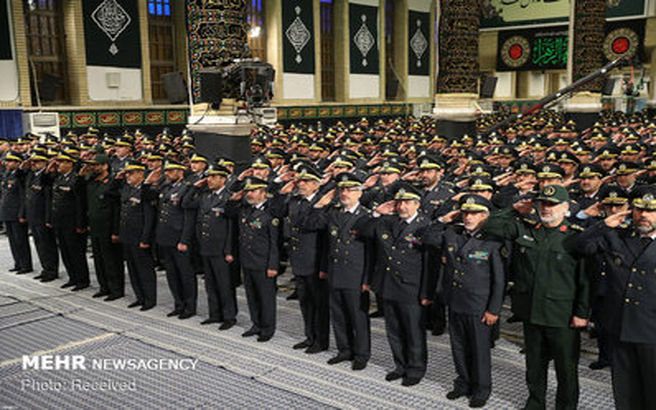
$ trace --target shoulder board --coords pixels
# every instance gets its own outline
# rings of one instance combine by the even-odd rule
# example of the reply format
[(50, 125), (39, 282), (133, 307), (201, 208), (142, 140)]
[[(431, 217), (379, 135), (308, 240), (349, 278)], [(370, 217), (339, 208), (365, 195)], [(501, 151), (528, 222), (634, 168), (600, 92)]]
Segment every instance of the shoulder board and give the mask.
[(537, 221), (529, 219), (530, 218), (522, 218), (523, 221), (529, 224), (534, 225), (538, 222)]
[(585, 229), (579, 225), (574, 224), (570, 224), (569, 227), (571, 229), (579, 232), (583, 232)]

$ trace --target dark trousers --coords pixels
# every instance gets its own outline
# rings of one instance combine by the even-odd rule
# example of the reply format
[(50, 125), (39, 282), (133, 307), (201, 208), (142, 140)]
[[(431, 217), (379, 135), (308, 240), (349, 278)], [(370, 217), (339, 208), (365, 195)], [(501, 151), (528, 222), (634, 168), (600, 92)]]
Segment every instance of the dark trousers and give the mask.
[(197, 279), (192, 267), (189, 252), (181, 252), (174, 246), (163, 246), (158, 246), (159, 252), (162, 258), (161, 260), (166, 271), (167, 282), (174, 300), (174, 309), (181, 312), (196, 314), (197, 298)]
[(642, 410), (653, 409), (656, 404), (656, 389), (654, 385), (656, 378), (656, 344), (642, 344), (621, 342), (614, 339), (613, 343), (612, 372), (612, 380), (615, 405), (618, 410)]
[(422, 306), (418, 303), (403, 303), (386, 299), (384, 304), (386, 332), (395, 363), (395, 372), (402, 374), (407, 377), (423, 377), (426, 371), (427, 357), (427, 352), (425, 328), (422, 323)]
[(272, 336), (276, 328), (276, 277), (270, 278), (266, 276), (266, 269), (254, 270), (243, 268), (244, 285), (251, 321), (255, 329), (259, 330), (259, 335), (267, 337)]
[(437, 300), (427, 307), (426, 328), (432, 330), (436, 332), (443, 332), (446, 328), (446, 305), (442, 302)]
[(121, 244), (116, 243), (112, 243), (110, 234), (104, 235), (95, 235), (91, 233), (91, 243), (95, 270), (97, 279), (100, 286), (100, 291), (108, 293), (109, 296), (124, 296), (125, 276)]
[(557, 382), (556, 409), (576, 409), (579, 395), (578, 372), (577, 368), (580, 354), (580, 331), (572, 328), (560, 328), (543, 326), (524, 323), (526, 374), (529, 396), (525, 409), (546, 409), (547, 374), (550, 360), (554, 360)]
[(597, 336), (597, 344), (599, 352), (598, 361), (605, 363), (612, 363), (612, 345), (610, 336), (604, 327), (603, 322), (605, 301), (603, 296), (596, 296), (593, 300), (590, 320), (594, 323)]
[(487, 399), (491, 392), (491, 362), (490, 341), (492, 327), (481, 322), (481, 315), (464, 314), (449, 312), (449, 330), (451, 345), (451, 349), (457, 377), (454, 381), (454, 390), (469, 393), (474, 397)]
[(45, 278), (56, 278), (58, 275), (58, 270), (59, 256), (57, 250), (57, 246), (54, 232), (52, 228), (48, 228), (43, 224), (36, 225), (31, 225), (30, 228), (42, 269), (42, 273)]
[(69, 277), (69, 282), (82, 286), (89, 284), (89, 272), (86, 257), (86, 235), (76, 233), (74, 227), (63, 227), (61, 228), (55, 228), (55, 234), (62, 261)]
[(329, 344), (329, 317), (328, 294), (328, 285), (326, 280), (320, 280), (317, 273), (309, 276), (296, 276), (296, 289), (298, 294), (299, 302), (304, 323), (305, 336), (310, 343), (319, 345), (327, 348)]
[(205, 284), (208, 300), (209, 317), (223, 321), (230, 321), (236, 319), (237, 311), (236, 292), (231, 279), (231, 272), (228, 264), (225, 260), (223, 256), (207, 256), (203, 255)]
[(156, 305), (156, 275), (154, 269), (154, 265), (151, 249), (140, 249), (137, 244), (123, 244), (123, 253), (127, 266), (131, 284), (136, 297), (143, 307), (151, 307)]
[(330, 288), (330, 310), (335, 340), (339, 354), (345, 356), (351, 356), (357, 360), (368, 361), (370, 357), (371, 346), (370, 337), (370, 322), (368, 314), (369, 306), (369, 292), (362, 292), (361, 290), (341, 289), (334, 289)]
[(6, 230), (9, 241), (10, 248), (14, 261), (14, 267), (20, 270), (32, 270), (32, 263), (31, 254), (28, 236), (28, 231), (27, 224), (23, 224), (17, 221), (5, 221)]

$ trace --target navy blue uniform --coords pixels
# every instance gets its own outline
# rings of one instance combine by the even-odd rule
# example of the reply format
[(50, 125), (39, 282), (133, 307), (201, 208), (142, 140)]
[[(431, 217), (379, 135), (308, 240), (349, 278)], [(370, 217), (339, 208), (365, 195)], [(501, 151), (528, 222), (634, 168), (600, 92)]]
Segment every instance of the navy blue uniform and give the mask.
[(196, 210), (196, 220), (195, 231), (200, 253), (204, 266), (205, 284), (208, 300), (209, 315), (210, 319), (229, 322), (236, 320), (237, 310), (236, 294), (229, 265), (225, 259), (226, 255), (232, 255), (233, 237), (234, 231), (233, 220), (225, 213), (232, 193), (224, 188), (216, 192), (206, 189), (202, 191), (194, 187), (186, 194), (182, 207)]
[(28, 173), (26, 179), (25, 202), (25, 216), (36, 247), (38, 257), (42, 267), (42, 271), (41, 275), (42, 279), (47, 281), (58, 277), (58, 264), (59, 260), (55, 236), (53, 229), (46, 226), (46, 221), (50, 220), (50, 204), (52, 197), (52, 177), (44, 170), (36, 172), (32, 171)]
[(139, 247), (139, 243), (151, 245), (153, 241), (155, 222), (155, 213), (156, 195), (144, 183), (137, 186), (126, 184), (121, 188), (121, 203), (119, 233), (119, 240), (123, 246), (123, 252), (127, 265), (132, 287), (138, 302), (142, 305), (142, 309), (147, 309), (156, 305), (156, 277), (151, 249)]
[(653, 387), (653, 381), (656, 377), (656, 301), (656, 241), (652, 238), (640, 238), (632, 228), (618, 229), (609, 228), (601, 220), (579, 236), (577, 244), (584, 253), (595, 256), (603, 261), (606, 290), (604, 301), (603, 315), (601, 319), (604, 328), (611, 338), (613, 388), (616, 407), (621, 410), (626, 409), (646, 409), (653, 408), (656, 398), (656, 392)]
[[(167, 281), (175, 303), (174, 311), (181, 313), (196, 314), (197, 296), (197, 280), (192, 266), (190, 253), (195, 224), (195, 211), (181, 206), (190, 186), (181, 181), (173, 184), (169, 183), (163, 184), (159, 191), (158, 213), (155, 236), (158, 247), (167, 276)], [(187, 250), (182, 252), (177, 249), (178, 244), (187, 245)]]
[(78, 287), (84, 287), (89, 285), (89, 273), (86, 255), (86, 241), (87, 235), (79, 232), (75, 229), (86, 229), (87, 225), (86, 216), (86, 204), (84, 183), (73, 170), (66, 175), (58, 174), (53, 182), (50, 218), (49, 222), (54, 229), (61, 257), (69, 277), (68, 285), (74, 285)]
[(0, 221), (4, 222), (6, 227), (11, 251), (14, 261), (14, 269), (21, 273), (32, 272), (32, 264), (30, 248), (28, 237), (28, 225), (18, 221), (25, 217), (25, 187), (24, 174), (22, 170), (17, 169), (15, 170), (4, 170), (0, 184)]

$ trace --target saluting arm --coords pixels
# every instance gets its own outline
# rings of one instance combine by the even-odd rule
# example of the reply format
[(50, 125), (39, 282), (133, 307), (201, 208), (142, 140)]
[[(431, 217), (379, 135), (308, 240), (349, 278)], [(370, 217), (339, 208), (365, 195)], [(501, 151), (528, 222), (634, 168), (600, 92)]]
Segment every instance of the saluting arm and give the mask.
[(504, 263), (500, 254), (500, 245), (490, 253), (491, 259), (491, 266), (492, 270), (491, 275), (491, 290), (489, 300), (488, 299), (487, 311), (495, 315), (499, 315), (503, 303), (505, 284), (505, 274)]
[(510, 207), (492, 213), (485, 223), (482, 229), (487, 232), (500, 237), (511, 240), (517, 238), (519, 230), (518, 227), (518, 222), (516, 218), (518, 215), (514, 208)]

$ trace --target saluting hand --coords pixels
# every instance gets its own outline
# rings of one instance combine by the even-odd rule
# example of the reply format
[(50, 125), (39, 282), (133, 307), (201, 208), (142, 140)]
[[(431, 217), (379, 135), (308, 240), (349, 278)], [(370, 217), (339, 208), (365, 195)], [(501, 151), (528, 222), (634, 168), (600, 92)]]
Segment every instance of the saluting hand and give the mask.
[(529, 199), (523, 199), (513, 204), (513, 208), (520, 214), (522, 215), (526, 215), (530, 213), (533, 208), (533, 200)]
[(391, 200), (384, 203), (378, 206), (375, 210), (378, 214), (383, 215), (388, 215), (392, 213), (395, 210), (396, 206), (396, 202), (395, 200)]
[(295, 189), (296, 185), (296, 180), (292, 180), (284, 185), (279, 191), (282, 194), (286, 194), (290, 193)]
[(315, 205), (316, 208), (322, 208), (328, 205), (333, 200), (335, 193), (335, 189), (332, 189), (321, 198)]
[(247, 191), (241, 190), (236, 192), (231, 196), (230, 200), (233, 201), (240, 201), (244, 196), (246, 192)]
[(376, 184), (379, 178), (379, 174), (375, 174), (370, 176), (365, 180), (365, 181), (362, 187), (365, 189), (370, 187)]
[(590, 206), (583, 211), (586, 215), (590, 217), (594, 217), (598, 216), (601, 212), (603, 207), (603, 204), (599, 202), (596, 202)]
[(608, 216), (604, 221), (607, 226), (611, 228), (614, 228), (620, 225), (625, 220), (627, 216), (631, 214), (632, 210), (628, 210), (626, 211), (618, 212), (618, 213)]
[(194, 183), (194, 187), (201, 188), (205, 186), (207, 182), (207, 177), (203, 178)]

